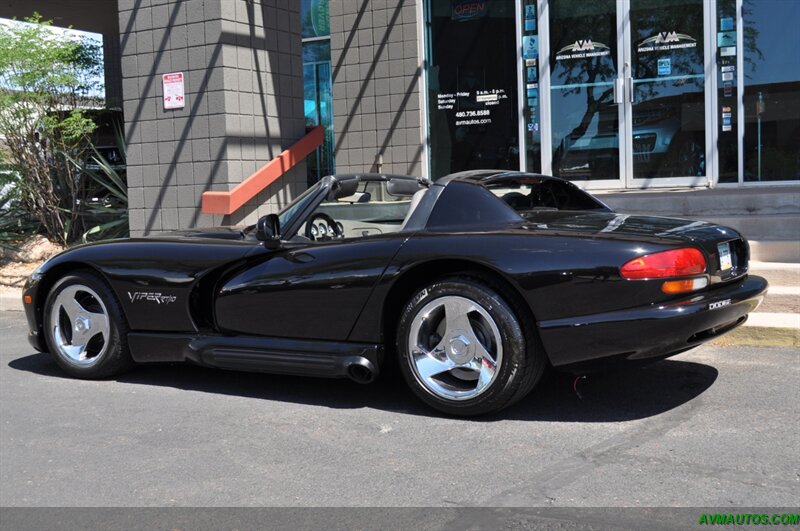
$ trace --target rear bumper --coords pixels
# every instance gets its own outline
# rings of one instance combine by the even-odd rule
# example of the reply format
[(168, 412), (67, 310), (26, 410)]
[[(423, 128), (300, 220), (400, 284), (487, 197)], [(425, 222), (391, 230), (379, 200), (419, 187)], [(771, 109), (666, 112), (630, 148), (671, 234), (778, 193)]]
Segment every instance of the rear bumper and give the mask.
[(682, 352), (716, 337), (744, 323), (748, 314), (760, 304), (768, 288), (767, 280), (756, 276), (749, 276), (744, 279), (676, 302), (566, 319), (539, 322), (540, 336), (552, 364), (557, 367), (575, 368), (600, 362), (641, 360), (664, 357)]

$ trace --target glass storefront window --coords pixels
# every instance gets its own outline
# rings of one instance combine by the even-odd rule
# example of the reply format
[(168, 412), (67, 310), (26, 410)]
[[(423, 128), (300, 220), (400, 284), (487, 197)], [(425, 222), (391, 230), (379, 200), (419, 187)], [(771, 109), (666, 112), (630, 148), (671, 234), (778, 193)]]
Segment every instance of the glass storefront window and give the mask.
[(321, 125), (325, 128), (323, 145), (318, 149), (316, 154), (307, 158), (308, 184), (312, 184), (323, 177), (334, 173), (333, 111), (330, 51), (330, 40), (303, 43), (304, 109), (306, 127)]
[(517, 98), (517, 70), (515, 0), (430, 0), (426, 6), (427, 75), (431, 177), (435, 179), (457, 171), (486, 168), (519, 169), (519, 152)]
[(745, 130), (743, 146), (745, 181), (776, 181), (800, 179), (800, 55), (797, 50), (799, 40), (797, 34), (800, 23), (800, 2), (787, 0), (744, 0), (742, 11), (744, 32), (744, 114)]
[(329, 0), (301, 0), (301, 35), (302, 39), (327, 36), (330, 36)]
[(309, 186), (321, 178), (335, 172), (334, 147), (333, 114), (330, 39), (328, 0), (301, 0), (301, 33), (303, 40), (304, 108), (306, 127), (321, 125), (325, 128), (323, 145), (313, 154), (306, 159), (308, 182)]
[[(543, 162), (553, 174), (594, 187), (704, 186), (717, 182), (800, 180), (800, 56), (792, 48), (800, 22), (800, 1), (774, 0), (650, 0), (426, 0), (424, 4), (430, 174), (434, 178), (456, 171), (483, 168), (516, 169), (522, 160), (529, 171), (539, 171)], [(541, 123), (549, 127), (541, 136)], [(547, 92), (539, 93), (541, 81)]]
[(619, 179), (619, 111), (614, 102), (614, 84), (617, 77), (617, 32), (616, 15), (617, 3), (613, 0), (598, 0), (591, 2), (580, 0), (559, 0), (550, 3), (550, 39), (552, 164), (553, 174), (571, 180)]

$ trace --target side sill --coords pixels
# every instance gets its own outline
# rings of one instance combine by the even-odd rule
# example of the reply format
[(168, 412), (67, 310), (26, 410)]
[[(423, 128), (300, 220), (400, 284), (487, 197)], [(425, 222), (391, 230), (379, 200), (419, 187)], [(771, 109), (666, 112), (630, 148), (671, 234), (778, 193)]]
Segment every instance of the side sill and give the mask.
[(138, 363), (179, 362), (188, 361), (205, 366), (235, 370), (334, 378), (349, 377), (359, 381), (363, 380), (353, 376), (353, 368), (366, 369), (371, 376), (370, 381), (377, 375), (383, 347), (375, 344), (317, 341), (277, 338), (241, 337), (132, 332), (127, 335), (132, 358)]

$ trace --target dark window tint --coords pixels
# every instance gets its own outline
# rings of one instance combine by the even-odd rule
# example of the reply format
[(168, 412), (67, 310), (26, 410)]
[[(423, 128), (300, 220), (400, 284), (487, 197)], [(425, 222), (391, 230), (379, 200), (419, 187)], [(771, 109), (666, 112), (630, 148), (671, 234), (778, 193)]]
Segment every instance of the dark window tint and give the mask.
[(482, 186), (455, 181), (448, 184), (443, 191), (432, 212), (428, 222), (428, 227), (432, 229), (448, 227), (487, 227), (507, 224), (521, 221), (520, 216), (498, 198)]
[(519, 167), (517, 96), (517, 78), (515, 4), (513, 0), (429, 0), (424, 3), (426, 10), (426, 67), (429, 109), (431, 175), (434, 179), (463, 170), (487, 168), (515, 169)]

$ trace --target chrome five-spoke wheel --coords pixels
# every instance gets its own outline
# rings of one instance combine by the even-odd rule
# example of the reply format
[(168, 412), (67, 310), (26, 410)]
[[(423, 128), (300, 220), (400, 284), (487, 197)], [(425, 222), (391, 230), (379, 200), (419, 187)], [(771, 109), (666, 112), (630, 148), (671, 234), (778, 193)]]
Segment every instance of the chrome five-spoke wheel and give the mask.
[(127, 344), (128, 326), (116, 296), (103, 279), (93, 272), (80, 270), (69, 273), (55, 282), (48, 292), (43, 311), (43, 326), (48, 349), (58, 365), (72, 376), (89, 379), (104, 378), (122, 373), (134, 365)]
[(483, 394), (495, 380), (503, 360), (502, 339), (497, 325), (491, 315), (479, 304), (465, 297), (449, 295), (431, 300), (420, 309), (412, 321), (408, 338), (408, 349), (414, 375), (427, 391), (439, 397), (449, 400), (468, 400)]
[(546, 360), (536, 347), (535, 326), (531, 318), (517, 302), (514, 292), (488, 278), (457, 275), (436, 280), (418, 290), (406, 303), (400, 315), (395, 344), (403, 376), (414, 394), (424, 402), (444, 413), (461, 416), (472, 416), (498, 411), (526, 396), (543, 372)]
[(109, 343), (110, 323), (108, 311), (100, 296), (88, 286), (77, 284), (66, 287), (59, 293), (51, 307), (49, 320), (54, 346), (66, 361), (83, 366), (88, 366), (97, 362), (107, 350)]

